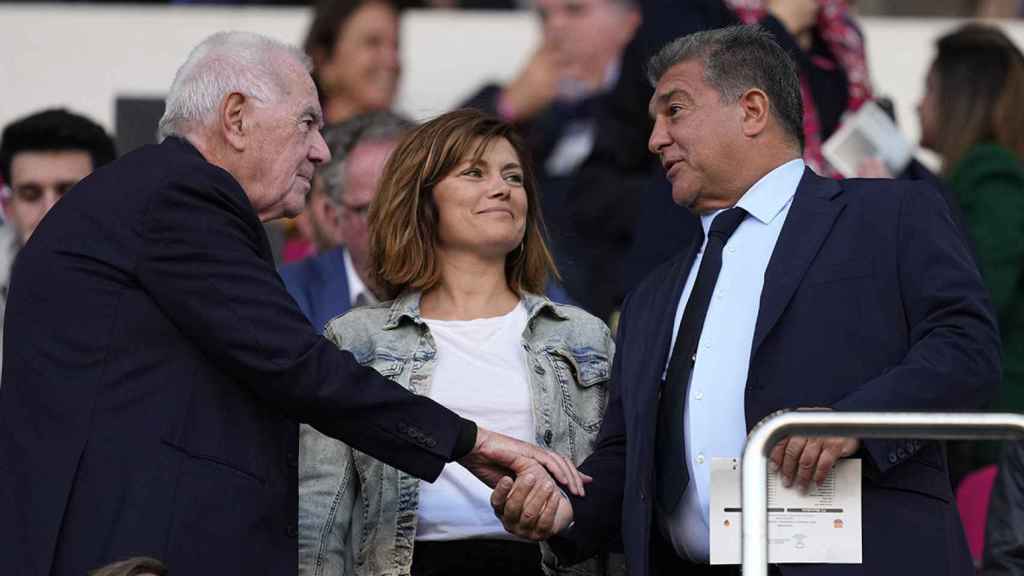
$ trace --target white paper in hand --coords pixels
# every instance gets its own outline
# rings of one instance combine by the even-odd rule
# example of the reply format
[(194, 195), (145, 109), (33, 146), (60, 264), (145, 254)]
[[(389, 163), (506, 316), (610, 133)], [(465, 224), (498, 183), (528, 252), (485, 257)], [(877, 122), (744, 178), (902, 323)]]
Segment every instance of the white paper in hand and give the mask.
[[(768, 473), (769, 543), (769, 563), (862, 563), (861, 484), (861, 461), (857, 459), (840, 460), (820, 488), (814, 484), (805, 494), (795, 486), (785, 489), (779, 473)], [(710, 564), (739, 564), (741, 560), (742, 539), (741, 486), (740, 460), (735, 458), (713, 458), (711, 467), (710, 530)]]
[(824, 143), (822, 150), (825, 159), (846, 178), (855, 177), (859, 167), (864, 160), (873, 157), (881, 159), (892, 174), (900, 174), (913, 157), (913, 147), (887, 114), (875, 102), (867, 102), (849, 118), (845, 120), (838, 130)]

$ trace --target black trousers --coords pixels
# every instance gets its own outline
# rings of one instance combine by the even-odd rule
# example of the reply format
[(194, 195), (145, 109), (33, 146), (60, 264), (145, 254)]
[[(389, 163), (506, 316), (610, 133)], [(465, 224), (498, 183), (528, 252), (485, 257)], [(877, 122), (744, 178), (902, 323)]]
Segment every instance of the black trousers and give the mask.
[(414, 546), (411, 576), (458, 576), (469, 575), (502, 576), (543, 576), (539, 544), (507, 540), (470, 539), (468, 540), (416, 542)]

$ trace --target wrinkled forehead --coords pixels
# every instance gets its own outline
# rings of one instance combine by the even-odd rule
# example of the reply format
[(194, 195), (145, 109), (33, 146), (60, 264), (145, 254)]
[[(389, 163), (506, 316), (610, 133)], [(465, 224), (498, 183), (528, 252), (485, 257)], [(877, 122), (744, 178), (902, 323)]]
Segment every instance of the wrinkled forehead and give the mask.
[(317, 123), (322, 127), (322, 112), (316, 87), (310, 75), (302, 64), (292, 59), (287, 66), (281, 66), (281, 71), (277, 80), (281, 94), (281, 99), (288, 103), (288, 107), (299, 115), (308, 115), (313, 116)]
[(701, 90), (708, 88), (703, 75), (703, 65), (697, 59), (688, 59), (677, 63), (670, 67), (657, 81), (654, 92), (649, 102), (648, 111), (652, 118), (656, 116), (659, 111), (664, 111), (671, 102), (680, 101), (684, 104), (692, 104)]

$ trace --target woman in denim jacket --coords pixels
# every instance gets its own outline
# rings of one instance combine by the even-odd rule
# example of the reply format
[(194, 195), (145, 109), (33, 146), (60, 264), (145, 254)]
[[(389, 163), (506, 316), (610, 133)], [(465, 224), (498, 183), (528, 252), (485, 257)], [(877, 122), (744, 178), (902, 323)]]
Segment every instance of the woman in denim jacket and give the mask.
[[(329, 322), (325, 335), (358, 359), (416, 393), (427, 395), (487, 427), (551, 449), (579, 464), (592, 451), (604, 412), (614, 344), (604, 323), (576, 307), (555, 304), (540, 295), (548, 276), (556, 271), (543, 240), (538, 198), (526, 149), (509, 125), (473, 110), (448, 113), (414, 130), (396, 147), (385, 167), (377, 197), (369, 213), (374, 290), (395, 300), (355, 309)], [(542, 574), (542, 545), (518, 540), (505, 533), (489, 505), (490, 489), (457, 466), (448, 466), (434, 484), (422, 482), (304, 426), (302, 430), (299, 478), (299, 540), (301, 575), (354, 574), (358, 576), (476, 574)], [(603, 559), (592, 559), (562, 572), (592, 574), (605, 571)]]

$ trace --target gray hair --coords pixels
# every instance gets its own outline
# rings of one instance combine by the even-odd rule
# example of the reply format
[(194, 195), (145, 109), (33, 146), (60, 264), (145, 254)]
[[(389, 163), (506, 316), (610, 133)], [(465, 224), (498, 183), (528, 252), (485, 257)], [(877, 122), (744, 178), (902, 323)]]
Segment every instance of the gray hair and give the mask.
[(213, 34), (194, 48), (183, 65), (178, 69), (166, 99), (165, 111), (159, 123), (159, 133), (161, 138), (171, 135), (181, 135), (210, 120), (227, 94), (238, 92), (264, 103), (271, 103), (284, 92), (281, 64), (284, 59), (290, 59), (311, 70), (311, 63), (308, 57), (296, 48), (265, 36), (248, 32), (230, 31)]
[(803, 107), (800, 84), (795, 64), (789, 55), (776, 41), (771, 33), (757, 25), (743, 25), (703, 31), (680, 37), (661, 48), (647, 63), (647, 77), (653, 86), (672, 67), (684, 61), (699, 59), (704, 67), (704, 81), (718, 92), (723, 102), (735, 102), (748, 90), (754, 88), (762, 90), (768, 97), (772, 112), (788, 135), (803, 149), (804, 143), (803, 120)]
[(416, 124), (405, 117), (386, 110), (365, 113), (324, 129), (324, 136), (331, 153), (331, 159), (321, 170), (321, 175), (324, 185), (324, 190), (329, 198), (335, 202), (340, 202), (344, 192), (344, 184), (348, 158), (352, 151), (360, 144), (367, 142), (396, 141), (414, 128)]

